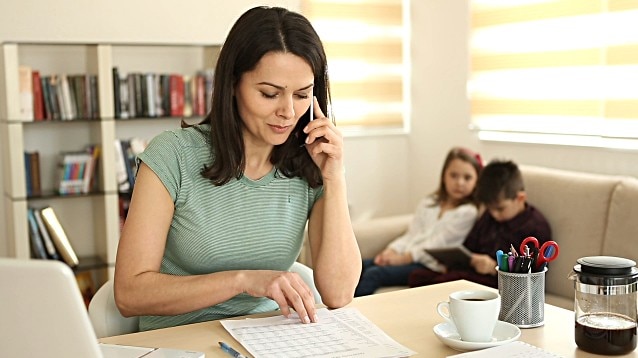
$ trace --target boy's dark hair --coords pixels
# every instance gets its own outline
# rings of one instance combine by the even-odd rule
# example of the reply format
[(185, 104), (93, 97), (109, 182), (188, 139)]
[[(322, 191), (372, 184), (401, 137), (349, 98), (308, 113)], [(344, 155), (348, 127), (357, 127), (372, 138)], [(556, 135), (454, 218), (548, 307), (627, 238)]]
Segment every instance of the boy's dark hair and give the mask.
[(519, 192), (524, 191), (524, 185), (522, 175), (517, 165), (511, 161), (493, 160), (486, 166), (482, 170), (477, 183), (476, 195), (479, 202), (485, 204), (493, 204), (504, 199), (515, 199)]

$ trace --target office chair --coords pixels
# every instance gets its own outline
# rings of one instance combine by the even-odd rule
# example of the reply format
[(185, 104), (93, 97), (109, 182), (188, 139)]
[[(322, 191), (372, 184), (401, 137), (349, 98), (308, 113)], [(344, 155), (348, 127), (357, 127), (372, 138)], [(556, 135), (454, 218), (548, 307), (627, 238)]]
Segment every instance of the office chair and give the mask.
[[(109, 280), (102, 286), (98, 290), (90, 302), (88, 310), (89, 317), (95, 331), (96, 336), (99, 338), (136, 332), (138, 331), (139, 317), (126, 317), (122, 316), (117, 307), (114, 300), (113, 285), (113, 281)], [(322, 304), (321, 297), (318, 292), (314, 283), (313, 274), (313, 270), (307, 266), (296, 261), (289, 271), (298, 273), (303, 280), (312, 289), (316, 304)]]
[(136, 332), (139, 330), (138, 324), (139, 322), (139, 317), (126, 317), (122, 316), (118, 309), (114, 300), (113, 285), (113, 280), (108, 280), (105, 284), (100, 287), (89, 303), (88, 311), (89, 317), (94, 329), (97, 338), (99, 338)]

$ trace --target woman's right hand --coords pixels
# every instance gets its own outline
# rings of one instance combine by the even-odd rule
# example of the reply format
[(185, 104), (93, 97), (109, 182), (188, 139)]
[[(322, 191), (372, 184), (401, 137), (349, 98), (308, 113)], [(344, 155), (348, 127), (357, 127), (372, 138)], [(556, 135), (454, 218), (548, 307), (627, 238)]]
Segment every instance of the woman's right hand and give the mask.
[(242, 282), (243, 292), (255, 297), (266, 297), (275, 301), (278, 305), (282, 313), (285, 317), (289, 317), (292, 308), (297, 313), (303, 323), (317, 322), (317, 320), (314, 296), (310, 288), (297, 273), (282, 271), (259, 270), (241, 271), (245, 277), (240, 277), (238, 282)]

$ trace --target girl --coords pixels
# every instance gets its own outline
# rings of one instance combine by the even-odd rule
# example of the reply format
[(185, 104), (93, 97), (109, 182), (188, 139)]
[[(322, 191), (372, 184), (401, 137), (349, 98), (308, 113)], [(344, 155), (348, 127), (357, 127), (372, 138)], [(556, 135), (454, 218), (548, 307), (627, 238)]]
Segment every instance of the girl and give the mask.
[(461, 245), (477, 217), (478, 210), (474, 195), (477, 179), (482, 167), (481, 156), (465, 148), (455, 147), (450, 150), (444, 162), (438, 190), (422, 200), (418, 206), (412, 222), (407, 232), (390, 243), (385, 250), (376, 255), (374, 259), (363, 260), (363, 269), (360, 280), (355, 292), (355, 296), (362, 296), (372, 294), (381, 286), (406, 285), (409, 274), (414, 269), (426, 267), (439, 272), (445, 268), (423, 250), (425, 249)]

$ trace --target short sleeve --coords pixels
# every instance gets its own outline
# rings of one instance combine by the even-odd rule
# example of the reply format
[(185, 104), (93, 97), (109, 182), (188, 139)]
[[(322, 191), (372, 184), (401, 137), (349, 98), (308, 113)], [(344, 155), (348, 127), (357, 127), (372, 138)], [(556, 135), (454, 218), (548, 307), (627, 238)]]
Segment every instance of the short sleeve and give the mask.
[(180, 148), (179, 139), (175, 133), (171, 131), (165, 131), (152, 139), (147, 148), (137, 157), (138, 165), (143, 162), (157, 175), (169, 193), (173, 201), (176, 201), (180, 189), (181, 177), (181, 171), (180, 169), (182, 161)]

